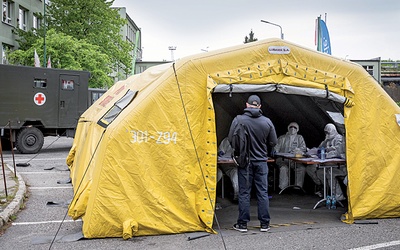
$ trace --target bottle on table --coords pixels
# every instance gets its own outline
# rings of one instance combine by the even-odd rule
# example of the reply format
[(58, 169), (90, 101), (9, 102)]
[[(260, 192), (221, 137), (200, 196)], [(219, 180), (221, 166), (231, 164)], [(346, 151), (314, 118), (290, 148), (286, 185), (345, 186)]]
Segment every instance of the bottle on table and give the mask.
[(326, 156), (325, 149), (324, 147), (321, 147), (321, 160), (325, 160)]
[(328, 196), (326, 198), (326, 205), (327, 209), (331, 209), (331, 202), (332, 204), (331, 198), (332, 197)]
[(336, 202), (337, 204), (335, 196), (333, 196), (331, 200), (331, 209), (336, 209)]

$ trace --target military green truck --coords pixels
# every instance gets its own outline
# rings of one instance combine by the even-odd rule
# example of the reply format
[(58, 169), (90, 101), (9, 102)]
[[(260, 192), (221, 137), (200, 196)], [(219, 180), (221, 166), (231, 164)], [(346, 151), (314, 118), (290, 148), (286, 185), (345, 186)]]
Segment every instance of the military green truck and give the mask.
[(0, 133), (3, 150), (11, 149), (12, 144), (20, 153), (27, 154), (37, 153), (42, 149), (45, 136), (62, 136), (73, 137), (79, 116), (106, 90), (89, 89), (88, 84), (90, 73), (86, 71), (79, 71), (34, 67), (5, 65), (0, 64)]

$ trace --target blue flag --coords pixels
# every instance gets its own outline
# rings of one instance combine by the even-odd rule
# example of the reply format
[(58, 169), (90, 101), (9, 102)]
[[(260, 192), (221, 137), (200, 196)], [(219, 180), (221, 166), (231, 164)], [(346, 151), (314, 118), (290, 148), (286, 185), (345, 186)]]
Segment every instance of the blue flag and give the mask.
[(319, 36), (320, 47), (320, 51), (324, 53), (331, 54), (331, 49), (329, 33), (326, 25), (324, 21), (320, 19), (319, 22), (319, 30), (320, 38)]

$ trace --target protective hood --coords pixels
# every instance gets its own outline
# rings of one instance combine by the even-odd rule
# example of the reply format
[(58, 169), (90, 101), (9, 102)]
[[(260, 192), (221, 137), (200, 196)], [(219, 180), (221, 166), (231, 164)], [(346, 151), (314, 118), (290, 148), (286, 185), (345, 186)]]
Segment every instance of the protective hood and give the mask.
[(326, 139), (328, 140), (332, 140), (338, 133), (334, 124), (330, 123), (325, 126), (324, 131), (326, 135)]
[(298, 133), (299, 129), (299, 125), (295, 122), (291, 122), (288, 126), (288, 134), (291, 135), (296, 135)]

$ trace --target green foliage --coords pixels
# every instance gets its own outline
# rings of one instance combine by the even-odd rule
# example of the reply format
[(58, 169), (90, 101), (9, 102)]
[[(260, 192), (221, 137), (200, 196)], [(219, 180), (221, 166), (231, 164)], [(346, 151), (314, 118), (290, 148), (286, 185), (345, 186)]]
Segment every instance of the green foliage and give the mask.
[[(112, 79), (108, 76), (111, 72), (111, 62), (109, 56), (101, 52), (100, 48), (96, 45), (91, 44), (84, 40), (79, 40), (62, 33), (58, 33), (54, 30), (48, 30), (46, 37), (46, 54), (51, 57), (52, 68), (58, 68), (74, 70), (85, 70), (91, 72), (91, 77), (89, 81), (89, 86), (94, 88), (99, 87), (110, 87), (113, 83)], [(38, 38), (32, 45), (30, 48), (24, 51), (20, 49), (9, 54), (8, 59), (11, 64), (34, 66), (34, 52), (36, 48), (38, 55), (43, 55), (43, 38)]]
[(117, 9), (110, 8), (113, 1), (97, 0), (52, 0), (47, 9), (46, 16), (46, 22), (49, 29), (53, 29), (58, 32), (62, 32), (79, 40), (85, 40), (89, 43), (99, 46), (101, 52), (108, 55), (112, 63), (112, 69), (115, 70), (122, 68), (127, 75), (131, 72), (132, 60), (130, 53), (133, 48), (129, 42), (123, 40), (119, 33), (122, 27), (126, 24), (126, 20), (120, 17)]
[(43, 29), (34, 29), (27, 31), (22, 30), (18, 28), (15, 28), (13, 31), (14, 35), (15, 33), (17, 38), (16, 40), (19, 44), (19, 49), (25, 51), (30, 49), (33, 45), (39, 38), (43, 37), (44, 31)]
[(248, 36), (245, 36), (245, 40), (244, 43), (247, 43), (257, 41), (258, 39), (254, 37), (254, 34), (252, 30), (251, 31), (249, 34), (249, 38)]
[(400, 102), (397, 102), (397, 105), (400, 106)]
[(94, 0), (52, 0), (46, 8), (46, 26), (26, 32), (16, 28), (14, 32), (18, 38), (20, 49), (8, 52), (7, 58), (11, 64), (24, 65), (34, 65), (34, 50), (36, 50), (39, 56), (44, 55), (43, 46), (46, 40), (46, 55), (51, 57), (52, 68), (58, 68), (80, 70), (85, 70), (91, 72), (90, 87), (110, 87), (113, 83), (110, 73), (122, 69), (126, 75), (130, 74), (132, 65), (132, 58), (131, 53), (133, 46), (128, 42), (123, 40), (119, 33), (126, 21), (119, 16), (118, 10), (110, 8), (114, 1)]

